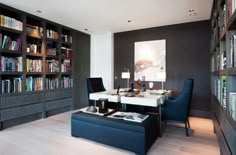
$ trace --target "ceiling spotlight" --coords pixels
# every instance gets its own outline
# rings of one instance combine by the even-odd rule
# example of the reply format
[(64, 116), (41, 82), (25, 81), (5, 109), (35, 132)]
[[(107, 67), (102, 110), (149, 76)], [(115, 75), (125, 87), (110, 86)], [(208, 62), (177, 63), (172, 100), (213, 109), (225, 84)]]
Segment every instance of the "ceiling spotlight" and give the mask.
[(130, 21), (132, 20), (128, 20), (128, 23), (132, 22)]
[(36, 10), (37, 13), (42, 13), (42, 11), (40, 10)]
[(189, 9), (188, 11), (188, 15), (191, 16), (196, 16), (197, 14), (195, 11), (195, 9)]
[(88, 31), (88, 29), (83, 29), (86, 31)]
[(190, 16), (196, 16), (198, 14), (194, 12), (192, 13), (187, 14)]
[(189, 9), (189, 13), (192, 13), (196, 11), (193, 9)]

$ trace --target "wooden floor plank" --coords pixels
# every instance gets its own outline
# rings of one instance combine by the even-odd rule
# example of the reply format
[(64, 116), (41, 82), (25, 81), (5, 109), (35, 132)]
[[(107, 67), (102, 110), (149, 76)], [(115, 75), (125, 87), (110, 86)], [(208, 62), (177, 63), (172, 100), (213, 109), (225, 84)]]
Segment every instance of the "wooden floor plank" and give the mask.
[[(72, 137), (70, 131), (71, 130), (70, 125), (71, 112), (67, 112), (62, 114), (20, 125), (0, 131), (0, 155), (55, 155), (53, 154), (62, 155), (66, 154), (69, 155), (78, 155), (78, 154), (95, 155), (133, 155), (134, 153), (87, 140), (79, 138)], [(185, 131), (182, 125), (176, 124), (168, 124), (166, 127), (162, 138), (158, 138), (149, 151), (147, 155), (171, 155), (175, 154), (182, 155), (194, 155), (198, 154), (205, 155), (211, 154), (212, 155), (219, 155), (220, 153), (218, 143), (216, 139), (216, 136), (213, 132), (213, 128), (212, 121), (209, 119), (198, 118), (190, 117), (190, 123), (193, 134), (189, 137), (185, 137)]]

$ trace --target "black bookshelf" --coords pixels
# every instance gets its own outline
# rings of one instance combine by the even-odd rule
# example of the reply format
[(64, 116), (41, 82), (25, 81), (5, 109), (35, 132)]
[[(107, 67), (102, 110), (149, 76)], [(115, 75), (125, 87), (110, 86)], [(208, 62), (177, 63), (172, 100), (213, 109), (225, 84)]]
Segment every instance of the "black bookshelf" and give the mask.
[(212, 115), (214, 126), (215, 131), (220, 145), (221, 153), (226, 155), (230, 154), (235, 155), (236, 153), (236, 146), (235, 148), (236, 140), (236, 84), (236, 38), (236, 11), (234, 11), (236, 7), (228, 6), (236, 2), (235, 0), (214, 0), (211, 18), (212, 23), (211, 46), (211, 90), (212, 98), (211, 96), (212, 111)]
[[(8, 25), (0, 25), (0, 31), (2, 38), (2, 43), (5, 35), (11, 37), (11, 40), (16, 41), (20, 37), (21, 45), (18, 50), (9, 50), (8, 43), (3, 50), (1, 43), (0, 50), (0, 56), (3, 57), (16, 59), (21, 56), (22, 62), (21, 67), (23, 71), (8, 71), (9, 64), (5, 64), (7, 71), (0, 70), (0, 85), (1, 89), (0, 98), (0, 130), (6, 128), (13, 126), (32, 119), (31, 118), (35, 117), (39, 119), (65, 111), (72, 110), (75, 106), (74, 99), (74, 80), (73, 69), (74, 58), (72, 53), (76, 49), (85, 49), (83, 46), (91, 43), (88, 41), (78, 46), (77, 46), (82, 39), (76, 38), (71, 38), (75, 36), (84, 35), (88, 38), (91, 36), (65, 26), (19, 10), (0, 3), (0, 15), (4, 15), (4, 18), (12, 18), (22, 23), (21, 27), (13, 28)], [(38, 72), (34, 70), (30, 71), (27, 71), (27, 59), (32, 60), (41, 60), (43, 65), (39, 66), (42, 70)], [(54, 59), (58, 61), (58, 71), (54, 72), (48, 72), (46, 68), (46, 61), (50, 61)], [(46, 80), (56, 78), (58, 79), (58, 86), (52, 89), (46, 89)], [(65, 59), (68, 60), (66, 71), (61, 70)], [(65, 47), (70, 50), (68, 53), (62, 52), (61, 47)], [(14, 84), (21, 82), (22, 83), (14, 87), (9, 85), (8, 83)], [(6, 88), (11, 90), (2, 92), (2, 90)], [(89, 53), (89, 49), (87, 49), (83, 53)], [(38, 67), (33, 63), (29, 66)], [(79, 73), (78, 67), (74, 69)], [(81, 98), (87, 98), (84, 94)], [(87, 73), (84, 77), (89, 76)], [(85, 58), (89, 63), (89, 59)], [(20, 92), (17, 92), (19, 87)], [(29, 87), (30, 84), (33, 88)]]

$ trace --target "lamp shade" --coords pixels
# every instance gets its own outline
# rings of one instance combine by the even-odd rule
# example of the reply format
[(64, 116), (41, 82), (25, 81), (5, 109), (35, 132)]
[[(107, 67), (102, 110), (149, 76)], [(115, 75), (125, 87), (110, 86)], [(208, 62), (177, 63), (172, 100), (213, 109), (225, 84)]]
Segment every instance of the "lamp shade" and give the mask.
[(129, 79), (130, 77), (130, 72), (122, 72), (122, 73), (121, 77), (122, 75), (122, 79)]
[(157, 75), (157, 81), (166, 81), (166, 72), (157, 72), (156, 77)]

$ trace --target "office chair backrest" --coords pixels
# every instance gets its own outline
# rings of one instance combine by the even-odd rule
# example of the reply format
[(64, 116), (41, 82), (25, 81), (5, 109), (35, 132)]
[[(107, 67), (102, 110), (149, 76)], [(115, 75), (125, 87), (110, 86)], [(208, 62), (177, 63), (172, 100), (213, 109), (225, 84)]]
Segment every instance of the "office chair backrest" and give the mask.
[(89, 94), (92, 93), (97, 92), (106, 91), (105, 87), (104, 87), (102, 78), (100, 77), (96, 77), (98, 78), (89, 78), (85, 79), (87, 80), (87, 91), (88, 95), (89, 105), (92, 105), (93, 103), (93, 101), (89, 100)]
[(185, 115), (188, 116), (190, 108), (191, 101), (192, 97), (193, 88), (194, 84), (194, 80), (192, 79), (186, 79), (184, 85), (184, 86), (180, 95), (176, 100), (176, 101), (180, 101), (180, 103), (186, 105), (181, 107), (184, 108), (186, 108), (181, 110), (184, 112), (186, 112)]

